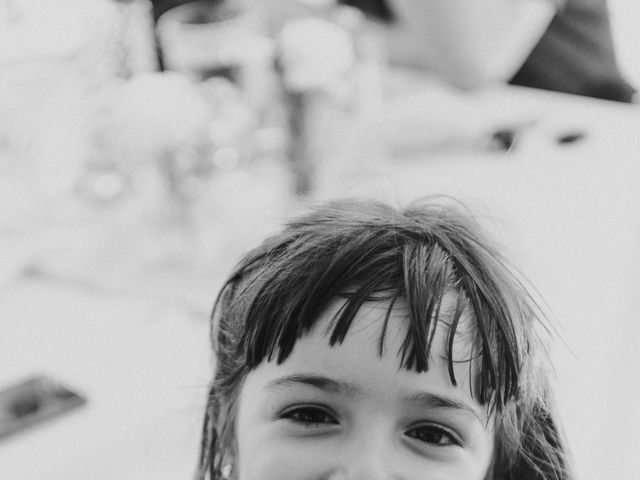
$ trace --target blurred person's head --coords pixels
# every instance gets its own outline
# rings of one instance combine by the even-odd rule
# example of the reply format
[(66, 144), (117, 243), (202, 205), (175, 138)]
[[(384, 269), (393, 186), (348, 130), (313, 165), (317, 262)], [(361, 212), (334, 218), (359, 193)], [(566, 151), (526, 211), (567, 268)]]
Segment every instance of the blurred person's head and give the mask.
[(567, 479), (566, 464), (551, 406), (547, 359), (540, 338), (543, 316), (516, 273), (484, 237), (475, 221), (457, 204), (430, 199), (401, 211), (370, 200), (333, 201), (289, 222), (284, 229), (247, 254), (227, 279), (215, 303), (211, 331), (217, 369), (208, 395), (199, 478), (251, 480), (303, 480), (373, 478), (430, 479)]

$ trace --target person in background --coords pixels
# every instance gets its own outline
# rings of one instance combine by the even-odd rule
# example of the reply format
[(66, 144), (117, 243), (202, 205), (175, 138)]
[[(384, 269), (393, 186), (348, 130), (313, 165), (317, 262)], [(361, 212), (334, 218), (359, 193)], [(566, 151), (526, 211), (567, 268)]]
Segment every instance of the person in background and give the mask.
[(392, 62), (431, 69), (440, 74), (449, 82), (461, 88), (473, 88), (496, 81), (508, 82), (512, 84), (624, 102), (631, 102), (636, 90), (622, 77), (617, 65), (610, 26), (607, 0), (339, 0), (339, 3), (358, 7), (371, 17), (384, 22)]

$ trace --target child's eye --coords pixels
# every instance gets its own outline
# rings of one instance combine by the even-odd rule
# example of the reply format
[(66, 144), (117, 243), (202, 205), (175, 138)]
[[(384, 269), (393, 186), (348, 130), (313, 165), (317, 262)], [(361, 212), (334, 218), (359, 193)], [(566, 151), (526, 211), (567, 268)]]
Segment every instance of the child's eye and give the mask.
[(290, 409), (282, 413), (280, 417), (290, 420), (294, 422), (307, 425), (330, 424), (337, 424), (338, 422), (333, 415), (323, 408), (314, 406), (303, 406)]
[(406, 435), (424, 443), (440, 447), (449, 446), (459, 446), (460, 442), (456, 438), (454, 434), (442, 427), (435, 425), (424, 425), (422, 426), (414, 427), (406, 432)]

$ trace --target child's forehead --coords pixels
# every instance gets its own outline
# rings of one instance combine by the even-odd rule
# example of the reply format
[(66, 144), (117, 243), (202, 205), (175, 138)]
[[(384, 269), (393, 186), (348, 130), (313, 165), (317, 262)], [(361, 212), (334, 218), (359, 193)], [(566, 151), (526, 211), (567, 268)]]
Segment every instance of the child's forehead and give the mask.
[[(472, 360), (473, 349), (466, 333), (470, 320), (466, 314), (462, 314), (451, 345), (449, 341), (450, 325), (446, 320), (438, 320), (434, 331), (423, 344), (430, 345), (428, 368), (424, 371), (418, 371), (406, 365), (403, 355), (403, 347), (411, 336), (408, 306), (404, 300), (398, 298), (389, 311), (390, 300), (364, 302), (342, 340), (330, 347), (330, 339), (336, 315), (345, 303), (345, 299), (336, 299), (330, 303), (309, 332), (296, 342), (292, 354), (283, 364), (288, 367), (303, 365), (311, 370), (328, 371), (338, 375), (346, 372), (347, 366), (359, 365), (354, 371), (374, 371), (383, 376), (390, 375), (410, 382), (404, 387), (422, 385), (426, 382), (430, 385), (435, 381), (439, 388), (466, 391), (473, 399), (478, 371), (478, 363)], [(447, 314), (454, 315), (456, 300), (454, 296), (447, 299)], [(380, 339), (384, 337), (383, 348), (380, 350)], [(452, 381), (451, 372), (456, 380)]]
[[(411, 327), (410, 314), (411, 308), (404, 297), (399, 297), (394, 300), (384, 299), (366, 301), (361, 305), (345, 337), (346, 343), (352, 333), (366, 331), (373, 343), (379, 345), (381, 339), (388, 350), (395, 348), (399, 350), (406, 340)], [(451, 329), (458, 309), (458, 293), (451, 291), (443, 295), (437, 317), (430, 323), (434, 326), (425, 333), (425, 339), (430, 348), (430, 356), (434, 359), (448, 359), (450, 352), (454, 362), (466, 362), (470, 359), (474, 324), (470, 308), (466, 305), (455, 326), (451, 353), (448, 347)], [(349, 302), (348, 298), (335, 298), (327, 306), (320, 315), (309, 334), (323, 334), (329, 340), (336, 320)]]
[[(404, 296), (392, 296), (386, 293), (379, 294), (379, 298), (371, 297), (360, 306), (358, 312), (359, 320), (366, 319), (372, 322), (384, 320), (388, 313), (390, 318), (407, 323), (411, 313), (411, 306)], [(447, 329), (452, 322), (458, 309), (458, 303), (461, 298), (457, 291), (450, 290), (443, 294), (439, 302), (437, 314), (438, 323)], [(323, 310), (320, 315), (317, 323), (328, 322), (337, 315), (339, 315), (351, 300), (348, 294), (347, 296), (332, 299)], [(471, 326), (471, 312), (467, 302), (463, 301), (464, 308), (459, 322), (466, 324), (458, 326), (457, 331), (462, 331)], [(418, 310), (425, 310), (424, 307)]]

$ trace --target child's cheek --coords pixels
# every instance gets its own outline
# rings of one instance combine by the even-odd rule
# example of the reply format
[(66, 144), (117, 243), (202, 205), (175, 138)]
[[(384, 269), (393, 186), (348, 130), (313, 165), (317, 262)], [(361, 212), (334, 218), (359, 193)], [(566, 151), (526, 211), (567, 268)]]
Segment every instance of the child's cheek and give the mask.
[(330, 477), (331, 469), (326, 453), (317, 448), (306, 448), (302, 445), (275, 440), (265, 443), (255, 441), (255, 449), (253, 443), (249, 440), (244, 446), (246, 450), (240, 450), (237, 480), (316, 480)]

